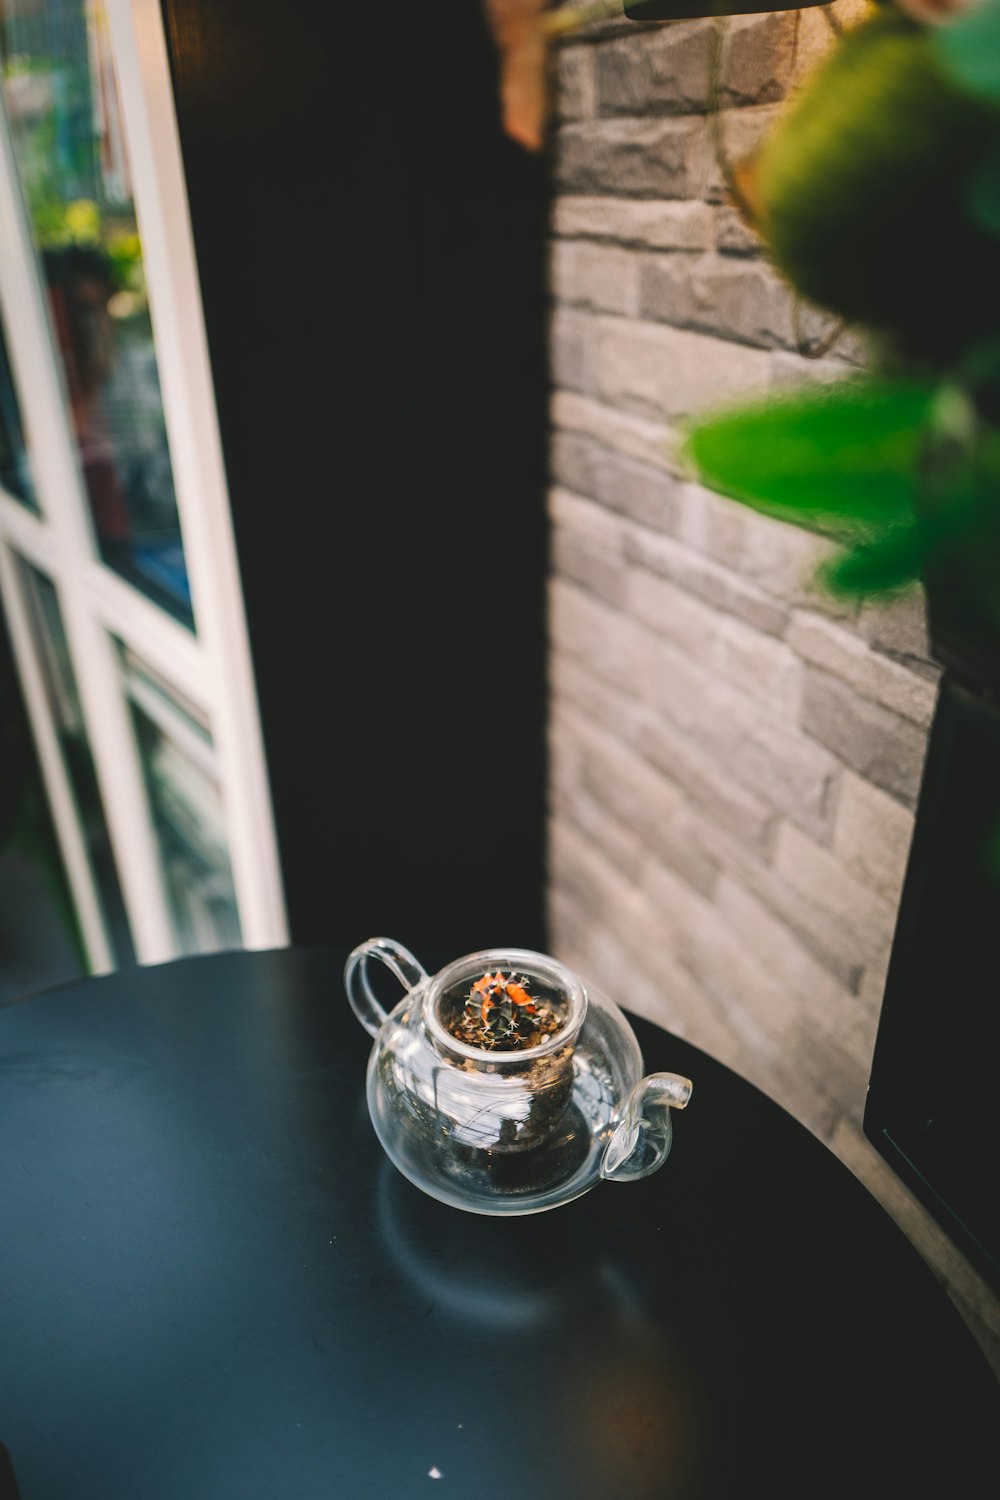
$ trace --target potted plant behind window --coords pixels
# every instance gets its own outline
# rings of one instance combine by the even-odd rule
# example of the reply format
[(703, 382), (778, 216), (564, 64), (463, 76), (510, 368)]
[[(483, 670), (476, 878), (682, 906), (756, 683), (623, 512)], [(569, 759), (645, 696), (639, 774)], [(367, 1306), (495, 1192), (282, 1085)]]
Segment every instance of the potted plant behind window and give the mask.
[(932, 655), (973, 689), (1000, 688), (1000, 26), (1000, 0), (981, 0), (947, 9), (931, 0), (906, 0), (906, 6), (880, 5), (865, 21), (838, 36), (829, 55), (788, 104), (755, 156), (737, 174), (743, 208), (776, 266), (801, 296), (870, 334), (871, 373), (755, 402), (695, 421), (684, 449), (699, 479), (736, 500), (831, 536), (843, 545), (823, 571), (824, 586), (841, 595), (879, 599), (923, 581)]

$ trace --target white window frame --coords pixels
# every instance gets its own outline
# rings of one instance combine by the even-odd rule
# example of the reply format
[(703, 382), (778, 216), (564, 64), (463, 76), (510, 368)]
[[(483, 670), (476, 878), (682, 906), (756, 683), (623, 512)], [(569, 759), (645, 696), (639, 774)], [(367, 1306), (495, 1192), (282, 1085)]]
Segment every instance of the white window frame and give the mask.
[(50, 578), (57, 592), (137, 959), (148, 964), (177, 956), (155, 832), (115, 643), (120, 640), (205, 713), (210, 723), (243, 944), (248, 948), (283, 947), (290, 940), (228, 490), (225, 474), (164, 32), (158, 0), (105, 0), (126, 137), (179, 519), (196, 628), (194, 634), (104, 564), (98, 553), (68, 417), (68, 408), (5, 116), (0, 121), (0, 306), (41, 516), (0, 489), (0, 583), (11, 625), (11, 636), (55, 823), (93, 969), (110, 965), (110, 948), (79, 831), (73, 832), (73, 806), (13, 561), (19, 556)]

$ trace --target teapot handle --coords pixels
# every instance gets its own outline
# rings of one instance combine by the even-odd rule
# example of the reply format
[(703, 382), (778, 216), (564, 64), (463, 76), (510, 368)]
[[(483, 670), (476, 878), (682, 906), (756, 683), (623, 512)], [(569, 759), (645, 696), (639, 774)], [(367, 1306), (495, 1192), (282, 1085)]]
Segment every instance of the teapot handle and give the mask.
[(372, 938), (357, 946), (348, 957), (344, 972), (344, 984), (351, 1007), (362, 1024), (371, 1035), (376, 1035), (387, 1017), (386, 1011), (374, 994), (368, 975), (367, 966), (370, 959), (376, 958), (388, 968), (408, 992), (428, 978), (426, 972), (416, 958), (402, 945), (388, 938)]

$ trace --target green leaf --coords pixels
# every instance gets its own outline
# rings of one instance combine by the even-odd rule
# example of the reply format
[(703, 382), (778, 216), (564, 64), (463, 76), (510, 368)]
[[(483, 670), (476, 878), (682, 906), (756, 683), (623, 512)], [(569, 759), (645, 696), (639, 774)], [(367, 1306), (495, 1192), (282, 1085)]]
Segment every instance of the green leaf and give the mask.
[(865, 378), (774, 397), (698, 421), (689, 430), (683, 452), (705, 484), (755, 508), (844, 539), (905, 522), (911, 516), (919, 456), (925, 439), (933, 389), (930, 385)]
[(919, 528), (915, 526), (894, 528), (881, 538), (854, 547), (825, 563), (820, 570), (820, 578), (831, 593), (848, 596), (892, 593), (907, 587), (920, 578), (924, 559), (924, 549)]
[(939, 60), (951, 76), (967, 93), (990, 102), (1000, 103), (1000, 0), (980, 0), (951, 21), (933, 29), (931, 44)]

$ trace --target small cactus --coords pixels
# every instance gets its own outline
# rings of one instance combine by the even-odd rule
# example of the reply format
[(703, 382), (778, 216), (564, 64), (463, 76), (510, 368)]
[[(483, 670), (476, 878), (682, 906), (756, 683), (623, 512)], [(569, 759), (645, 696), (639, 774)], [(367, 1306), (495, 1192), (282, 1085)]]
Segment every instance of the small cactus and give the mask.
[(477, 1048), (512, 1050), (534, 1046), (561, 1027), (562, 1021), (545, 1001), (532, 997), (526, 988), (527, 980), (512, 972), (509, 976), (498, 970), (486, 974), (473, 985), (466, 999), (463, 1012), (451, 1030), (455, 1038)]

